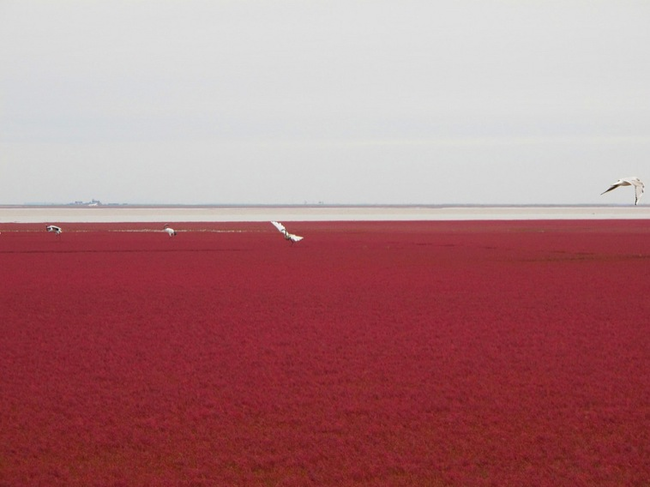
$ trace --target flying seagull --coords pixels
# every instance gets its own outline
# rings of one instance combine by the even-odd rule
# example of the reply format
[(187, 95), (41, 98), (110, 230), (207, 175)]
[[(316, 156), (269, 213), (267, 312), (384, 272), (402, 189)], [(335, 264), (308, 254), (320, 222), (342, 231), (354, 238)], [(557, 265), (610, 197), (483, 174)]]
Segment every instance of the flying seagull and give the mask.
[(286, 240), (290, 240), (292, 243), (297, 242), (303, 239), (303, 237), (302, 236), (298, 236), (294, 234), (289, 233), (284, 226), (284, 225), (276, 221), (272, 221), (271, 223), (281, 232)]
[(635, 205), (637, 204), (644, 192), (644, 185), (642, 181), (637, 177), (629, 177), (620, 179), (613, 184), (605, 191), (600, 194), (604, 194), (615, 189), (619, 187), (626, 186), (634, 186), (635, 192)]
[(62, 229), (60, 227), (53, 225), (47, 225), (46, 228), (47, 232), (52, 232), (56, 234), (56, 235), (60, 235), (62, 233)]
[(170, 236), (168, 237), (172, 237), (176, 235), (176, 231), (167, 225), (164, 226), (164, 231)]

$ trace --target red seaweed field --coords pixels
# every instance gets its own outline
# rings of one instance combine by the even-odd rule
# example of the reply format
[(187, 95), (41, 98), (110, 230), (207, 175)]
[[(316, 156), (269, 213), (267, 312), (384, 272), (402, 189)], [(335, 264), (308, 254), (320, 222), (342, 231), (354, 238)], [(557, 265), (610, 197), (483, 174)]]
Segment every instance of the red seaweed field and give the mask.
[(650, 221), (472, 221), (468, 222), (286, 222), (288, 230), (306, 238), (292, 246), (268, 223), (174, 223), (178, 235), (170, 239), (156, 223), (64, 224), (61, 236), (45, 232), (45, 225), (0, 223), (0, 486), (62, 485), (379, 486), (649, 486), (650, 476)]

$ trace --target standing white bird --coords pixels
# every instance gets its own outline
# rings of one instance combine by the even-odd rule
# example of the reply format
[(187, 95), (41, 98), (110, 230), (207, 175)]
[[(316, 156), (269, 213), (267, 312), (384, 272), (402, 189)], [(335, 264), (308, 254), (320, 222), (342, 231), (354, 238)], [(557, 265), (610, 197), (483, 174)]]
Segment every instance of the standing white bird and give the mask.
[(56, 235), (60, 235), (62, 233), (62, 229), (60, 227), (53, 225), (47, 225), (46, 228), (47, 232), (52, 232), (56, 234)]
[(169, 236), (170, 237), (176, 236), (176, 231), (167, 225), (165, 225), (164, 228), (164, 230)]
[(286, 240), (290, 240), (292, 243), (297, 242), (303, 239), (303, 237), (302, 236), (298, 236), (294, 234), (289, 233), (284, 226), (280, 223), (276, 221), (272, 221), (271, 223), (277, 228), (277, 230), (281, 232)]
[(635, 192), (635, 205), (637, 204), (644, 192), (644, 183), (637, 177), (629, 177), (620, 179), (613, 184), (605, 191), (601, 195), (613, 190), (619, 187), (626, 186), (634, 186)]

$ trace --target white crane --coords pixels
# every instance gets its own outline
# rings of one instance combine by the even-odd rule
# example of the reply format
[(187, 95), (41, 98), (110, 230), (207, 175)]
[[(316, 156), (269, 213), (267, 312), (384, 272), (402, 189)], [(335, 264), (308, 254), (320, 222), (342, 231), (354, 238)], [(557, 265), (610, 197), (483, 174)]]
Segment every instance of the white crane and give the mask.
[(53, 225), (47, 225), (46, 228), (47, 232), (52, 232), (56, 234), (56, 235), (60, 235), (62, 233), (62, 229), (60, 227)]
[(635, 192), (635, 205), (637, 204), (644, 192), (644, 183), (637, 177), (629, 177), (620, 179), (613, 184), (605, 191), (601, 195), (613, 190), (619, 187), (626, 186), (634, 186)]
[(164, 227), (164, 232), (166, 232), (169, 236), (170, 237), (176, 236), (176, 231), (168, 225), (166, 224)]
[(284, 225), (276, 221), (275, 221), (270, 222), (276, 227), (279, 232), (281, 232), (286, 240), (290, 240), (292, 244), (299, 241), (303, 239), (303, 237), (302, 236), (298, 236), (294, 234), (289, 233), (284, 226)]

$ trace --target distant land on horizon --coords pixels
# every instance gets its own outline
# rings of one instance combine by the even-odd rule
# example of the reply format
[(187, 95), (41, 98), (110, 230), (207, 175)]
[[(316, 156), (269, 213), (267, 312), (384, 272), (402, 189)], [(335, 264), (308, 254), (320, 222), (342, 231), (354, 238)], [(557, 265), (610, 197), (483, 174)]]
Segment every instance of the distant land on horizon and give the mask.
[(308, 203), (298, 204), (292, 203), (280, 204), (236, 203), (216, 203), (194, 204), (172, 203), (102, 203), (96, 200), (89, 202), (58, 203), (38, 202), (31, 202), (20, 204), (0, 204), (0, 207), (11, 208), (36, 208), (41, 207), (68, 208), (72, 207), (85, 208), (99, 208), (103, 207), (118, 208), (564, 208), (609, 207), (613, 208), (635, 206), (628, 204), (504, 204), (482, 204), (478, 203), (466, 204), (438, 203), (425, 204), (415, 203), (393, 204), (343, 203)]

